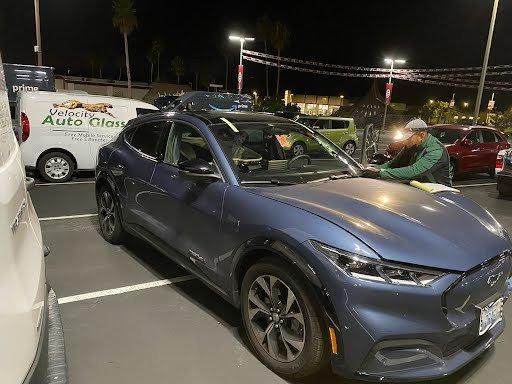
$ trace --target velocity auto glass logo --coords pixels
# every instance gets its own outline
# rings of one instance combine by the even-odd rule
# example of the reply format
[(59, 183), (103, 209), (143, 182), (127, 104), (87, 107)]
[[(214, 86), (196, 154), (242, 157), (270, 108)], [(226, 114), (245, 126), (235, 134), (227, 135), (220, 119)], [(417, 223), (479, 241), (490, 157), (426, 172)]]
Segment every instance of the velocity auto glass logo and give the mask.
[[(62, 103), (54, 103), (50, 109), (48, 114), (42, 122), (42, 125), (48, 125), (73, 126), (78, 127), (86, 123), (91, 127), (100, 128), (121, 128), (125, 126), (126, 122), (117, 119), (110, 111), (114, 106), (109, 103), (85, 103), (78, 100), (69, 100)], [(114, 119), (103, 117), (100, 115), (108, 115)]]
[(77, 100), (70, 100), (60, 104), (54, 103), (53, 106), (55, 108), (76, 109), (83, 109), (89, 112), (97, 112), (106, 114), (115, 117), (113, 114), (108, 111), (108, 109), (112, 109), (114, 107), (108, 103), (97, 103), (91, 104), (83, 103)]

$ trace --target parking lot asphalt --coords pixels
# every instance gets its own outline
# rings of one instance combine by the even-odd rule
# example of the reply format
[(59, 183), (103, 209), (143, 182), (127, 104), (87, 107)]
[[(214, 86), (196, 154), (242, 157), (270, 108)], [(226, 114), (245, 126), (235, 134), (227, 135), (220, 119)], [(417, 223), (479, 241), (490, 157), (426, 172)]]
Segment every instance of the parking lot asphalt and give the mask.
[[(242, 330), (241, 320), (237, 311), (172, 261), (138, 240), (133, 239), (121, 246), (110, 245), (101, 238), (97, 222), (93, 183), (90, 178), (79, 178), (68, 184), (58, 185), (38, 185), (30, 192), (40, 219), (45, 243), (50, 246), (51, 254), (46, 258), (47, 278), (59, 297), (63, 323), (71, 384), (152, 383), (172, 382), (185, 383), (286, 383), (262, 365), (248, 349)], [(512, 329), (509, 328), (483, 356), (460, 371), (437, 383), (483, 383), (503, 384), (511, 382)], [(492, 212), (505, 227), (512, 231), (512, 200), (498, 200), (494, 180), (481, 176), (461, 178), (455, 184), (461, 187), (462, 192)], [(336, 377), (327, 371), (301, 383), (357, 383)], [(512, 321), (512, 302), (505, 307), (505, 318)], [(69, 218), (76, 215), (89, 215), (84, 217)]]

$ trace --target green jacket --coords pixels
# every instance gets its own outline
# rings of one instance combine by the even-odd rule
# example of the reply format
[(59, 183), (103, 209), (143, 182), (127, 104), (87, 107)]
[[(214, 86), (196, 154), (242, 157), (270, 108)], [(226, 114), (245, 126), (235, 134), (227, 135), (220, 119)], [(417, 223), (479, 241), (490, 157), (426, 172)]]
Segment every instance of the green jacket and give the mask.
[(383, 179), (404, 180), (416, 180), (426, 182), (437, 183), (451, 186), (451, 169), (449, 156), (447, 150), (440, 141), (430, 134), (423, 143), (416, 147), (406, 148), (404, 147), (393, 159), (386, 163), (378, 166), (380, 170), (379, 176)]

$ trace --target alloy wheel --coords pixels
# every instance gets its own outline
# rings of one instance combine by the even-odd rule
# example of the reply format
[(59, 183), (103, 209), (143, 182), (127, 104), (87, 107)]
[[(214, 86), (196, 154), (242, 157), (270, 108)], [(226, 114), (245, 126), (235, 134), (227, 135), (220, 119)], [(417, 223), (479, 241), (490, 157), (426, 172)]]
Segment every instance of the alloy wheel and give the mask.
[(52, 179), (56, 180), (60, 180), (66, 178), (70, 171), (70, 166), (66, 159), (56, 156), (47, 160), (44, 166), (45, 173)]
[(294, 145), (292, 150), (293, 152), (294, 157), (302, 155), (305, 153), (305, 150), (303, 146), (299, 144), (295, 144), (297, 145)]
[(352, 155), (355, 152), (356, 148), (354, 143), (350, 142), (349, 142), (344, 145), (344, 150), (348, 155)]
[(263, 275), (254, 280), (249, 290), (248, 305), (249, 324), (258, 342), (269, 355), (277, 361), (287, 363), (296, 359), (301, 353), (305, 346), (305, 324), (304, 317), (298, 301), (292, 290), (279, 278), (269, 275)]
[(99, 216), (100, 226), (103, 232), (107, 237), (111, 237), (115, 230), (116, 220), (116, 216), (115, 205), (114, 200), (111, 194), (107, 191), (103, 191), (99, 201)]

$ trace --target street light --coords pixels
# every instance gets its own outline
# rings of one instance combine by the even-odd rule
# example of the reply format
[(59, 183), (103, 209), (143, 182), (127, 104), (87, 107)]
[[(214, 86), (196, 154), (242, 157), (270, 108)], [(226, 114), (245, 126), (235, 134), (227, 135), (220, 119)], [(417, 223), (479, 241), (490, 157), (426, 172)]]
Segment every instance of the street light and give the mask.
[(499, 0), (494, 0), (493, 10), (492, 13), (488, 35), (487, 43), (483, 62), (480, 80), (475, 107), (474, 116), (475, 124), (477, 124), (481, 105), (487, 69), (488, 62), (491, 48), (496, 18)]
[(433, 104), (434, 102), (433, 98), (432, 100), (431, 98), (429, 101), (430, 104)]
[(39, 4), (39, 0), (34, 0), (34, 10), (35, 18), (36, 40), (36, 45), (34, 46), (34, 50), (37, 54), (37, 64), (38, 66), (42, 66), (42, 57), (41, 36), (40, 21)]
[(405, 64), (406, 60), (402, 59), (386, 58), (384, 60), (386, 64), (390, 64), (389, 82), (386, 85), (385, 107), (382, 125), (382, 129), (386, 128), (385, 127), (387, 114), (388, 105), (390, 104), (393, 85), (392, 83), (392, 79), (393, 71), (395, 64)]
[(240, 57), (238, 69), (238, 93), (239, 95), (242, 91), (243, 83), (243, 62), (242, 64), (243, 56), (243, 50), (244, 42), (247, 41), (254, 41), (254, 38), (250, 37), (240, 36), (234, 35), (230, 35), (228, 40), (235, 41), (239, 41), (240, 43)]
[(467, 108), (469, 106), (469, 102), (464, 102), (463, 104), (464, 108)]

